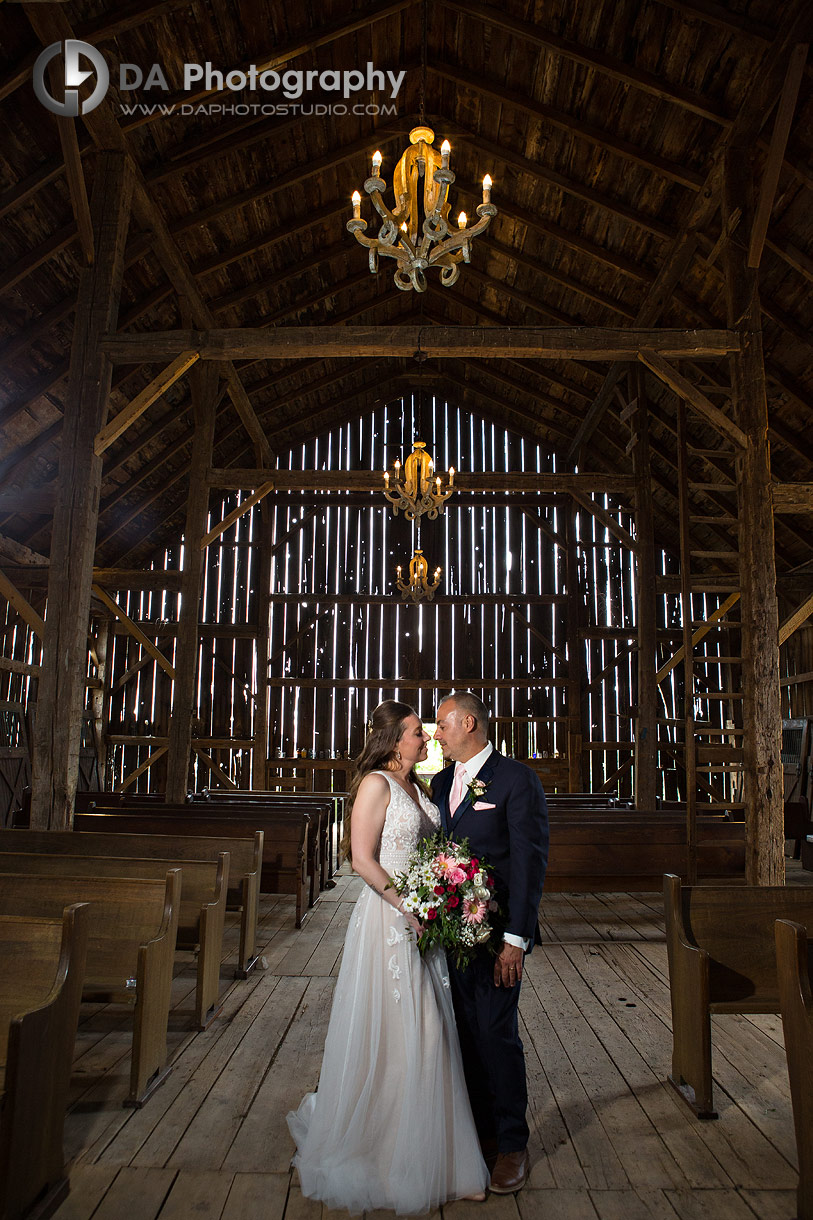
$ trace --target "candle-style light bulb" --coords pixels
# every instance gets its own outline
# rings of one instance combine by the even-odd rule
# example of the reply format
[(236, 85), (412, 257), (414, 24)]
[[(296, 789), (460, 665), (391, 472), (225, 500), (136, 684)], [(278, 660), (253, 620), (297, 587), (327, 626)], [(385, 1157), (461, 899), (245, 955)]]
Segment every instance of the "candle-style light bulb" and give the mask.
[(400, 459), (396, 459), (394, 464), (396, 472), (400, 470)]
[(449, 141), (447, 139), (443, 141), (441, 146), (442, 164), (442, 168), (447, 169), (449, 165), (449, 160), (451, 149)]
[(492, 186), (492, 181), (491, 176), (487, 173), (484, 177), (482, 182), (483, 190), (483, 202), (486, 203), (490, 202), (490, 194)]
[(372, 166), (373, 176), (378, 177), (382, 160), (382, 155), (380, 151), (376, 150), (372, 156)]
[(384, 471), (384, 478), (385, 484), (388, 489), (389, 486), (389, 480), (390, 476), (388, 471)]
[(450, 467), (448, 472), (449, 476), (449, 485), (451, 488), (454, 484), (455, 471), (454, 467)]
[(356, 189), (351, 197), (353, 206), (354, 219), (360, 219), (360, 208), (361, 198), (360, 194)]
[(467, 224), (467, 214), (462, 210), (458, 217), (458, 225), (461, 230), (466, 228)]

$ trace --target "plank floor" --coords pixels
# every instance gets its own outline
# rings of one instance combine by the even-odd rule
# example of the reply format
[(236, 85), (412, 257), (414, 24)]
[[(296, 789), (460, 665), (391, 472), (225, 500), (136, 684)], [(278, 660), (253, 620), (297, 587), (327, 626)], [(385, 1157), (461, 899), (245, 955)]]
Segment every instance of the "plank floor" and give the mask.
[[(543, 945), (528, 961), (520, 1008), (529, 1079), (533, 1169), (528, 1186), (516, 1196), (492, 1196), (482, 1205), (459, 1202), (440, 1209), (447, 1220), (786, 1220), (795, 1216), (796, 1156), (780, 1019), (775, 1016), (713, 1018), (714, 1077), (719, 1121), (695, 1120), (666, 1083), (671, 1049), (668, 981), (662, 907), (657, 894), (554, 894), (542, 900)], [(293, 899), (263, 897), (261, 939), (264, 966), (245, 981), (231, 982), (236, 951), (237, 925), (227, 928), (222, 1012), (203, 1033), (191, 1030), (195, 960), (178, 959), (170, 1027), (173, 1072), (141, 1110), (123, 1108), (129, 1070), (130, 1020), (114, 1007), (83, 1006), (66, 1127), (66, 1151), (72, 1162), (70, 1195), (55, 1214), (57, 1220), (157, 1220), (329, 1220), (326, 1209), (303, 1198), (289, 1164), (292, 1148), (284, 1116), (317, 1083), (333, 988), (358, 879), (340, 874), (297, 932), (293, 925)], [(788, 880), (804, 884), (813, 878), (793, 870)]]

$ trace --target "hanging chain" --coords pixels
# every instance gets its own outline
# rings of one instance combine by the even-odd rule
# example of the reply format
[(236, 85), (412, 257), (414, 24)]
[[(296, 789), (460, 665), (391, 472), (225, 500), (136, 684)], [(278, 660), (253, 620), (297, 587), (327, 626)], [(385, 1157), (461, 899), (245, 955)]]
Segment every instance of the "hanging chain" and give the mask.
[(421, 126), (425, 126), (425, 107), (426, 87), (427, 65), (427, 5), (426, 0), (422, 0), (422, 30), (421, 53), (421, 73), (419, 103), (419, 117)]

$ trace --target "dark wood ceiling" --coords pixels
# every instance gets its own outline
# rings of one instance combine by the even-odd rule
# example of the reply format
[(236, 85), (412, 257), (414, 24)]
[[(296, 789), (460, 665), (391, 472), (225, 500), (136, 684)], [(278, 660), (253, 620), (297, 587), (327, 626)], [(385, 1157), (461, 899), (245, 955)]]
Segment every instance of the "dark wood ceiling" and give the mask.
[[(46, 555), (78, 277), (84, 264), (56, 121), (34, 96), (30, 71), (42, 47), (43, 13), (56, 9), (62, 26), (100, 49), (113, 70), (107, 99), (77, 127), (83, 177), (92, 191), (97, 151), (119, 132), (217, 327), (385, 324), (625, 326), (643, 318), (665, 326), (720, 326), (725, 320), (719, 208), (705, 208), (692, 256), (674, 288), (659, 302), (660, 275), (674, 256), (732, 129), (768, 77), (755, 165), (761, 176), (787, 56), (783, 38), (804, 4), (705, 0), (509, 0), (298, 4), (188, 0), (129, 6), (75, 1), (57, 5), (5, 3), (0, 11), (0, 113), (4, 153), (0, 189), (0, 535)], [(397, 291), (385, 261), (373, 277), (364, 252), (345, 229), (351, 192), (367, 177), (371, 152), (380, 147), (387, 181), (423, 106), (427, 122), (453, 145), (453, 208), (473, 213), (484, 172), (492, 174), (498, 215), (451, 290), (433, 280), (424, 295)], [(759, 271), (774, 473), (782, 481), (811, 480), (813, 217), (811, 68), (805, 67)], [(182, 529), (192, 429), (187, 386), (181, 379), (106, 452), (97, 559), (102, 563), (139, 562)], [(420, 370), (451, 400), (488, 418), (497, 418), (556, 452), (565, 469), (574, 438), (605, 383), (608, 367), (593, 362), (436, 361)], [(350, 359), (243, 363), (239, 375), (274, 452), (400, 394), (414, 380), (418, 366), (399, 357), (375, 362)], [(224, 72), (256, 63), (306, 71), (365, 67), (407, 72), (391, 113), (335, 114), (337, 95), (317, 90), (298, 100), (305, 114), (199, 114), (198, 105), (268, 102), (268, 96), (222, 92), (191, 98), (180, 93), (183, 62), (208, 62)], [(142, 215), (135, 213), (128, 238), (120, 330), (172, 329), (183, 323), (182, 306)], [(661, 543), (675, 546), (676, 400), (656, 378), (648, 378), (655, 495)], [(622, 382), (582, 450), (582, 469), (628, 470)], [(216, 465), (254, 464), (252, 444), (229, 397), (223, 397), (216, 442)], [(806, 565), (813, 555), (813, 535), (802, 518), (777, 517), (777, 557), (781, 571)], [(118, 90), (118, 64), (163, 65), (171, 93)], [(680, 364), (716, 404), (729, 413), (727, 363)], [(154, 365), (115, 369), (112, 413), (122, 408), (160, 369)], [(121, 104), (177, 102), (172, 115), (125, 116)], [(702, 448), (720, 444), (707, 423), (691, 414), (691, 441)], [(709, 482), (731, 474), (730, 464), (706, 460)], [(705, 512), (722, 497), (696, 491)], [(390, 104), (388, 96), (362, 94), (363, 103)]]

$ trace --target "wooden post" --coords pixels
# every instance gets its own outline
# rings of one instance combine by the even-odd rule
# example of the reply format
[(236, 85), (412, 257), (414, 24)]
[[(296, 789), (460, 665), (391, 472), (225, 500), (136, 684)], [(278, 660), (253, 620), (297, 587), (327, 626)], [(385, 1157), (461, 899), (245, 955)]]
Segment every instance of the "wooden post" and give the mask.
[(680, 540), (681, 611), (683, 635), (684, 760), (686, 791), (687, 884), (694, 885), (697, 881), (698, 852), (697, 837), (697, 757), (694, 706), (695, 683), (694, 666), (693, 633), (689, 490), (686, 427), (686, 407), (684, 401), (679, 400), (677, 406), (678, 479)]
[(634, 764), (634, 795), (637, 808), (651, 810), (655, 808), (657, 781), (657, 622), (655, 550), (647, 408), (644, 370), (639, 365), (630, 373), (630, 395), (638, 400), (631, 422), (634, 443), (632, 451), (633, 468), (635, 475), (635, 515), (637, 547), (636, 558), (636, 589), (638, 636), (637, 675), (637, 713)]
[(781, 718), (777, 600), (766, 387), (763, 357), (757, 271), (747, 267), (747, 242), (753, 226), (754, 198), (753, 173), (755, 142), (745, 147), (730, 148), (725, 155), (723, 182), (723, 225), (737, 206), (742, 210), (743, 219), (724, 247), (728, 320), (739, 333), (740, 347), (730, 358), (734, 408), (738, 424), (747, 437), (746, 449), (736, 459), (739, 511), (740, 574), (742, 601), (743, 753), (746, 814), (746, 884), (775, 885), (784, 882), (783, 776), (781, 761)]
[(566, 566), (568, 683), (567, 688), (568, 728), (568, 786), (570, 791), (583, 791), (585, 787), (583, 749), (585, 737), (585, 718), (586, 703), (582, 694), (582, 648), (581, 629), (584, 624), (583, 598), (579, 578), (579, 569), (576, 542), (576, 501), (568, 497)]
[(185, 528), (184, 560), (181, 581), (181, 600), (175, 658), (175, 679), (173, 691), (173, 708), (170, 721), (167, 772), (167, 801), (181, 803), (186, 796), (192, 747), (192, 725), (199, 644), (200, 590), (206, 551), (201, 549), (200, 542), (206, 532), (209, 497), (207, 474), (211, 461), (217, 405), (219, 366), (213, 365), (196, 366), (190, 372), (190, 384), (195, 425)]
[(93, 190), (92, 213), (96, 261), (81, 274), (63, 424), (50, 559), (46, 630), (34, 736), (31, 826), (40, 829), (69, 829), (78, 775), (80, 741), (86, 694), (88, 621), (102, 470), (102, 461), (94, 452), (94, 439), (107, 417), (112, 366), (99, 347), (100, 339), (116, 330), (133, 180), (122, 154), (105, 152), (98, 160)]
[(258, 579), (258, 615), (256, 645), (257, 687), (255, 692), (253, 740), (251, 772), (251, 788), (263, 790), (267, 788), (267, 764), (269, 745), (269, 698), (270, 620), (271, 608), (270, 587), (273, 535), (273, 510), (269, 503), (260, 508), (260, 559)]
[(97, 661), (97, 675), (100, 685), (91, 691), (91, 703), (95, 732), (97, 755), (100, 783), (103, 790), (107, 787), (107, 746), (108, 714), (111, 685), (111, 669), (109, 661), (109, 648), (111, 643), (110, 620), (106, 617), (98, 621), (95, 637), (95, 649)]

